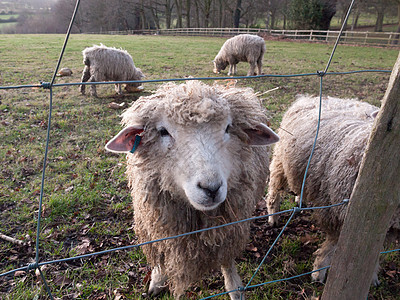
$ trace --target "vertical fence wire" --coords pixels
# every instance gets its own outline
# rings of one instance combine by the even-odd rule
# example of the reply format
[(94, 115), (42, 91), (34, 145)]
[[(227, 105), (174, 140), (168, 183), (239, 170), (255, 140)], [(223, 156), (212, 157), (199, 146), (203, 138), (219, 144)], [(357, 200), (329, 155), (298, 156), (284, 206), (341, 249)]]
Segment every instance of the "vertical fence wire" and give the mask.
[(39, 205), (38, 215), (37, 222), (36, 243), (35, 252), (35, 263), (29, 266), (34, 269), (39, 269), (40, 275), (45, 285), (46, 290), (50, 298), (53, 299), (50, 289), (48, 285), (45, 277), (39, 266), (39, 251), (41, 223), (41, 219), (42, 211), (46, 169), (49, 146), (51, 127), (52, 114), (53, 104), (53, 93), (52, 86), (54, 83), (57, 72), (62, 60), (67, 43), (70, 35), (74, 20), (78, 10), (80, 0), (77, 0), (73, 14), (69, 25), (64, 43), (50, 84), (46, 83), (42, 83), (44, 88), (49, 88), (49, 111), (47, 127), (45, 149), (44, 157), (43, 162), (41, 184), (40, 188)]

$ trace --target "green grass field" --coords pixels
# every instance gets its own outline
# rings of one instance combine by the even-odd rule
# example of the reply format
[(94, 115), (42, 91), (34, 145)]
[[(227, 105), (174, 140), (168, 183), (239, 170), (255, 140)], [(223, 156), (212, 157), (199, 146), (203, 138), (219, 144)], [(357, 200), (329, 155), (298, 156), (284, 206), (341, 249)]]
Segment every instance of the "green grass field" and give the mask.
[[(104, 144), (121, 129), (119, 124), (121, 111), (108, 107), (111, 102), (132, 104), (139, 96), (151, 94), (160, 83), (146, 83), (144, 93), (116, 96), (112, 85), (97, 86), (99, 98), (80, 95), (77, 86), (55, 87), (53, 91), (53, 112), (48, 160), (45, 179), (40, 246), (40, 261), (48, 261), (133, 244), (136, 240), (132, 227), (133, 213), (125, 174), (125, 157), (105, 152)], [(25, 241), (28, 245), (20, 246), (0, 240), (0, 273), (32, 263), (35, 256), (36, 225), (49, 104), (49, 90), (24, 88), (0, 90), (0, 128), (2, 141), (0, 145), (0, 233)], [(147, 79), (160, 79), (192, 77), (213, 77), (211, 62), (223, 43), (225, 38), (144, 36), (71, 35), (61, 66), (73, 69), (72, 77), (57, 78), (56, 83), (79, 82), (83, 67), (81, 51), (86, 47), (101, 43), (126, 49), (132, 56), (137, 67), (141, 68)], [(47, 265), (42, 268), (56, 299), (141, 299), (145, 291), (150, 269), (140, 249), (108, 254), (75, 261)], [(51, 80), (64, 39), (64, 35), (0, 35), (0, 87), (33, 84)], [(253, 282), (258, 283), (299, 274), (312, 270), (312, 255), (324, 235), (304, 216), (292, 223)], [(267, 47), (263, 70), (267, 75), (313, 73), (324, 70), (333, 45), (279, 41), (266, 41)], [(236, 85), (251, 87), (260, 94), (269, 112), (272, 128), (277, 129), (283, 113), (299, 93), (317, 95), (319, 91), (319, 76), (249, 79), (238, 81)], [(357, 98), (379, 105), (386, 89), (389, 73), (363, 73), (362, 74), (325, 76), (323, 82), (324, 95)], [(347, 46), (339, 46), (330, 67), (331, 72), (371, 69), (391, 70), (399, 51), (393, 49)], [(323, 285), (310, 283), (310, 276), (305, 276), (291, 281), (269, 285), (249, 292), (246, 299), (303, 299), (322, 294)], [(266, 224), (265, 220), (254, 223), (248, 249), (238, 261), (239, 271), (244, 281), (248, 281), (278, 232)], [(0, 277), (0, 299), (47, 299), (43, 283), (33, 272), (20, 272), (14, 276)], [(399, 299), (400, 254), (386, 255), (380, 275), (381, 287), (371, 289), (370, 299)], [(196, 299), (223, 291), (223, 280), (217, 271), (188, 291), (188, 299)], [(239, 63), (238, 76), (247, 74), (248, 64)], [(161, 299), (172, 299), (167, 293)]]

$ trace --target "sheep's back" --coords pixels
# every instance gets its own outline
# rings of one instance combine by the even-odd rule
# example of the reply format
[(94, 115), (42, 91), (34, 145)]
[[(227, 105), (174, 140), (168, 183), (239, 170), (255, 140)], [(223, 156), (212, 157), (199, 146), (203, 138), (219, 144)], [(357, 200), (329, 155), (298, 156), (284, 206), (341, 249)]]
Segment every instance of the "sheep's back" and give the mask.
[[(378, 108), (369, 104), (353, 100), (345, 100), (329, 97), (322, 100), (322, 110), (320, 128), (315, 150), (308, 171), (304, 193), (304, 200), (315, 206), (329, 205), (341, 202), (344, 198), (349, 198), (358, 173), (361, 161), (373, 123), (373, 118), (369, 115)], [(319, 97), (313, 98), (303, 96), (296, 101), (284, 115), (279, 133), (281, 140), (275, 147), (274, 156), (279, 158), (282, 163), (284, 171), (290, 190), (300, 195), (302, 183), (309, 156), (313, 145), (317, 128), (318, 118)], [(326, 223), (325, 227), (334, 229), (336, 225), (340, 226), (343, 221), (346, 208), (342, 206), (329, 210), (320, 210), (316, 213), (321, 223)]]
[(256, 61), (265, 51), (265, 41), (261, 37), (247, 34), (242, 34), (244, 35), (239, 35), (227, 40), (224, 44), (220, 51), (220, 55), (224, 57), (228, 60), (228, 58), (232, 56), (239, 61)]
[(133, 62), (132, 57), (126, 51), (113, 48), (103, 47), (92, 47), (83, 50), (84, 60), (89, 60), (90, 66), (90, 70), (91, 74), (97, 74), (97, 80), (102, 81), (113, 80), (113, 81), (134, 79), (133, 76), (135, 70), (135, 66)]

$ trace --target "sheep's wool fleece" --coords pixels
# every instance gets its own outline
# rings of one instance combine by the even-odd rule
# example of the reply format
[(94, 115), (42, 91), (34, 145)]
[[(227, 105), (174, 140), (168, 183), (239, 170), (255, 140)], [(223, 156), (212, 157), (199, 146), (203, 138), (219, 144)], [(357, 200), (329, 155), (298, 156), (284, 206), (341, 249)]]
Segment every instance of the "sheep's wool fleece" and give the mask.
[[(311, 202), (313, 206), (320, 206), (338, 203), (350, 197), (358, 173), (369, 135), (372, 129), (374, 119), (370, 114), (379, 108), (367, 103), (350, 99), (341, 99), (330, 97), (322, 98), (322, 110), (320, 128), (315, 150), (308, 172), (304, 192), (304, 199)], [(275, 147), (271, 165), (271, 178), (280, 172), (284, 172), (284, 179), (290, 190), (300, 195), (302, 181), (316, 132), (318, 119), (319, 97), (300, 96), (284, 115), (279, 131), (280, 141)], [(339, 234), (345, 215), (347, 206), (340, 206), (335, 208), (319, 210), (315, 212), (317, 219), (324, 229), (334, 235)], [(283, 187), (270, 188), (272, 190), (278, 190)]]
[(96, 76), (96, 81), (115, 81), (136, 80), (140, 80), (143, 75), (135, 66), (131, 55), (125, 50), (107, 46), (100, 44), (101, 45), (96, 45), (86, 48), (82, 51), (84, 64), (90, 66), (90, 74)]
[(256, 62), (260, 57), (262, 60), (262, 56), (265, 52), (266, 48), (264, 39), (256, 35), (246, 34), (242, 34), (231, 38), (226, 41), (221, 48), (219, 52), (215, 58), (216, 61), (225, 61), (230, 63), (245, 62)]
[[(140, 242), (148, 241), (193, 231), (250, 217), (255, 207), (256, 202), (262, 198), (268, 173), (268, 161), (269, 151), (267, 146), (251, 147), (244, 142), (246, 138), (245, 129), (252, 128), (260, 122), (267, 122), (265, 113), (260, 102), (251, 89), (227, 88), (218, 85), (210, 86), (197, 81), (190, 81), (180, 85), (169, 83), (161, 86), (154, 95), (139, 98), (123, 115), (122, 123), (127, 126), (140, 123), (145, 126), (146, 132), (135, 154), (128, 154), (127, 174), (132, 192), (135, 218), (135, 230)], [(176, 191), (170, 172), (176, 165), (176, 160), (186, 154), (172, 152), (166, 157), (155, 147), (155, 140), (157, 135), (156, 124), (163, 117), (178, 124), (185, 125), (188, 129), (194, 124), (206, 124), (228, 114), (232, 117), (232, 126), (231, 133), (238, 142), (229, 150), (236, 154), (237, 159), (232, 162), (233, 170), (228, 182), (227, 199), (216, 210), (202, 212), (195, 209)], [(230, 264), (231, 259), (239, 256), (248, 242), (250, 222), (239, 224), (144, 246), (143, 250), (151, 266), (160, 265), (162, 272), (169, 277), (171, 287), (175, 295), (181, 295), (190, 284), (200, 279), (206, 273), (224, 264)]]

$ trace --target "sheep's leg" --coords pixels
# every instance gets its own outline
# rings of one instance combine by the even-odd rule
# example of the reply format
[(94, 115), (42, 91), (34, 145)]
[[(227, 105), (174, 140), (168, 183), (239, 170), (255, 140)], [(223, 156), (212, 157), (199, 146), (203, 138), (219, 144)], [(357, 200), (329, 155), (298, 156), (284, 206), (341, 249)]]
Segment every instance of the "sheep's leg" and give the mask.
[(230, 64), (229, 67), (228, 76), (234, 75), (235, 73), (235, 69), (236, 65), (232, 64)]
[[(280, 161), (275, 157), (274, 158), (271, 163), (270, 168), (270, 179), (268, 187), (268, 194), (266, 200), (267, 207), (268, 211), (268, 214), (274, 214), (280, 210), (281, 199), (280, 195), (282, 190), (286, 187), (286, 182), (283, 170), (283, 167)], [(273, 215), (268, 217), (268, 221), (270, 225), (274, 226), (278, 224), (279, 215)]]
[[(90, 85), (90, 95), (96, 97), (97, 97), (96, 86), (97, 85)], [(88, 80), (88, 82), (96, 82), (96, 79), (94, 75), (92, 75)]]
[[(331, 263), (332, 258), (337, 246), (337, 238), (328, 235), (326, 239), (322, 245), (314, 254), (316, 257), (313, 266), (313, 271), (330, 265)], [(312, 280), (314, 281), (323, 283), (325, 280), (327, 272), (327, 269), (323, 269), (325, 270), (318, 271), (311, 274)]]
[(166, 282), (167, 278), (168, 277), (162, 274), (160, 266), (157, 266), (153, 268), (151, 275), (151, 279), (149, 287), (148, 294), (153, 295), (158, 295), (161, 291), (165, 290), (167, 286)]
[(122, 89), (121, 88), (122, 84), (115, 84), (115, 90), (117, 94), (121, 95), (122, 93)]
[[(315, 253), (316, 258), (313, 265), (313, 271), (330, 265), (335, 251), (337, 246), (337, 237), (332, 237), (328, 236), (324, 243), (322, 245)], [(312, 281), (319, 282), (323, 283), (326, 279), (327, 269), (323, 269), (325, 270), (318, 271), (311, 274)], [(378, 286), (380, 283), (378, 277), (378, 273), (380, 268), (379, 259), (376, 264), (371, 283), (375, 286)]]
[(247, 76), (251, 76), (255, 75), (255, 71), (256, 65), (253, 61), (251, 64), (250, 62), (250, 68), (247, 74)]
[[(87, 82), (90, 77), (90, 68), (89, 66), (85, 66), (85, 67), (82, 73), (81, 82)], [(80, 92), (83, 94), (85, 94), (85, 85), (81, 85), (80, 88)]]
[[(233, 259), (230, 265), (222, 265), (221, 268), (223, 276), (224, 276), (225, 286), (226, 291), (237, 290), (238, 288), (243, 286), (242, 282), (235, 266), (235, 261), (234, 263)], [(231, 300), (236, 300), (245, 299), (244, 294), (244, 293), (240, 291), (237, 291), (229, 293)]]
[(280, 208), (281, 198), (281, 192), (278, 190), (271, 190), (273, 191), (268, 190), (268, 194), (266, 202), (267, 202), (267, 206), (269, 217), (268, 216), (268, 221), (271, 226), (277, 226), (279, 221), (279, 216), (274, 214), (278, 212)]
[(258, 75), (261, 75), (262, 73), (262, 57), (260, 57), (257, 61)]

